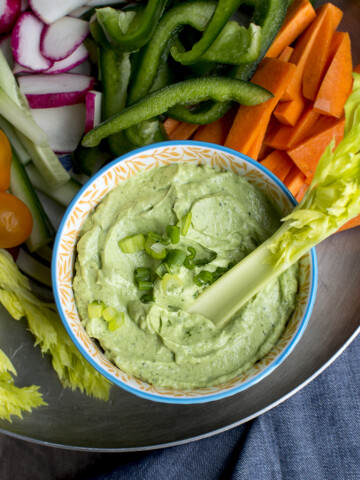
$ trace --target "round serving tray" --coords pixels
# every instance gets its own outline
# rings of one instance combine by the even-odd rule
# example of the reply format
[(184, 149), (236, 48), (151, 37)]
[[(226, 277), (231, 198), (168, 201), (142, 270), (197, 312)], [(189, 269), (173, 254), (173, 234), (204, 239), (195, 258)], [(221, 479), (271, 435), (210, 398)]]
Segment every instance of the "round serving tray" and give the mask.
[[(319, 280), (317, 297), (313, 313), (302, 339), (288, 358), (270, 375), (257, 384), (245, 391), (223, 400), (204, 404), (184, 405), (161, 404), (142, 399), (114, 386), (111, 391), (110, 402), (103, 402), (62, 388), (51, 366), (49, 357), (41, 355), (40, 350), (33, 347), (34, 337), (27, 331), (25, 322), (13, 320), (0, 306), (0, 347), (12, 360), (18, 373), (16, 384), (23, 386), (33, 384), (39, 385), (48, 406), (35, 409), (31, 414), (25, 413), (22, 420), (13, 417), (13, 422), (0, 421), (0, 432), (34, 442), (61, 447), (94, 451), (125, 451), (150, 449), (173, 445), (197, 439), (223, 431), (245, 422), (277, 405), (304, 386), (334, 360), (360, 331), (360, 227), (352, 230), (338, 233), (321, 244), (317, 249), (319, 269)], [(358, 33), (360, 26), (360, 2), (356, 0), (333, 1), (346, 12), (340, 29), (350, 32), (353, 44), (354, 65), (360, 61), (360, 40)], [(56, 217), (53, 205), (49, 205), (50, 212)]]

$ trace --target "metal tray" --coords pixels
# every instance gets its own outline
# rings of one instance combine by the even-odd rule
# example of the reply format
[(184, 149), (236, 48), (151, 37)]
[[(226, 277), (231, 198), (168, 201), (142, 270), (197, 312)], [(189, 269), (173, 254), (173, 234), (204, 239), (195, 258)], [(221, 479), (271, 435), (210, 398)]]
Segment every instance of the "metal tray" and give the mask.
[[(25, 413), (22, 420), (15, 418), (12, 423), (0, 420), (0, 432), (37, 443), (73, 449), (96, 451), (119, 451), (142, 450), (168, 446), (193, 440), (220, 432), (245, 422), (278, 404), (300, 389), (331, 363), (360, 331), (360, 226), (350, 231), (339, 233), (325, 241), (317, 248), (319, 267), (319, 281), (317, 298), (311, 319), (303, 337), (292, 353), (281, 366), (258, 384), (243, 392), (221, 401), (196, 405), (167, 405), (140, 399), (116, 387), (112, 388), (110, 401), (106, 403), (88, 397), (80, 393), (62, 389), (48, 357), (42, 357), (39, 349), (33, 347), (34, 339), (27, 330), (25, 321), (16, 322), (0, 307), (0, 347), (12, 360), (18, 372), (16, 383), (20, 385), (38, 384), (49, 406), (36, 409), (31, 414)], [(345, 13), (340, 29), (350, 32), (353, 44), (354, 65), (360, 61), (360, 39), (358, 33), (360, 26), (360, 2), (356, 0), (339, 0), (335, 2)], [(55, 207), (49, 205), (50, 211)]]

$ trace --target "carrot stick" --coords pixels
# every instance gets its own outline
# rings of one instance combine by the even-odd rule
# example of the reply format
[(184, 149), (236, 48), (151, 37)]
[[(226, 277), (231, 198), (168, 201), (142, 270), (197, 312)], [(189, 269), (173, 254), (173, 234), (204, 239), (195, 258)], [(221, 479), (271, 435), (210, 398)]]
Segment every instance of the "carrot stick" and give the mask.
[(302, 171), (298, 169), (298, 167), (294, 165), (286, 177), (284, 181), (284, 183), (293, 195), (296, 197), (296, 196), (300, 190), (305, 181), (305, 176)]
[(270, 58), (261, 69), (257, 70), (252, 78), (252, 82), (265, 88), (272, 93), (274, 97), (261, 104), (253, 106), (247, 106), (241, 105), (238, 110), (224, 145), (246, 154), (260, 132), (266, 129), (273, 111), (282, 94), (297, 68), (293, 65), (274, 58)]
[(344, 105), (350, 93), (352, 85), (352, 63), (350, 38), (348, 33), (335, 32), (333, 41), (337, 43), (340, 37), (341, 39), (340, 45), (336, 52), (326, 73), (317, 95), (314, 105), (314, 110), (319, 113), (339, 118), (343, 115)]
[(284, 20), (284, 22), (266, 55), (269, 57), (278, 57), (285, 47), (291, 44), (308, 26), (316, 16), (315, 11), (309, 0), (294, 0), (289, 8)]
[(317, 125), (318, 131), (306, 140), (293, 149), (287, 152), (299, 169), (303, 172), (306, 177), (306, 182), (310, 184), (314, 174), (318, 163), (327, 146), (334, 137), (335, 141), (335, 146), (337, 146), (341, 139), (342, 139), (345, 125), (345, 118), (338, 120), (332, 119), (331, 124), (328, 120), (324, 122), (326, 126), (322, 131)]
[(296, 200), (300, 203), (300, 202), (303, 198), (306, 192), (309, 187), (310, 186), (306, 183), (303, 183), (298, 192), (295, 196)]
[(280, 60), (287, 62), (290, 60), (292, 54), (294, 49), (292, 47), (288, 46), (286, 46), (277, 58)]
[(170, 117), (168, 117), (163, 123), (164, 128), (168, 136), (172, 135), (171, 134), (180, 123), (180, 121), (172, 118)]
[(308, 99), (315, 100), (326, 71), (329, 66), (329, 59), (332, 57), (331, 46), (335, 30), (337, 25), (332, 22), (328, 29), (325, 29), (321, 40), (321, 44), (315, 42), (312, 47), (311, 51), (305, 63), (302, 84), (303, 95)]
[(288, 153), (281, 151), (275, 150), (271, 153), (263, 160), (260, 163), (267, 168), (283, 182), (287, 176), (291, 169), (294, 164), (291, 159), (287, 154)]
[(359, 226), (360, 226), (360, 214), (344, 224), (337, 232), (342, 231)]
[(297, 124), (293, 127), (283, 125), (269, 133), (265, 139), (265, 144), (273, 148), (283, 150), (289, 150), (305, 140), (309, 136), (311, 131), (319, 117), (318, 113), (314, 112), (312, 103), (309, 103), (305, 108)]
[(329, 29), (336, 29), (342, 17), (342, 11), (331, 3), (327, 3), (317, 10), (317, 15), (315, 19), (301, 36), (295, 46), (294, 51), (289, 61), (297, 65), (297, 70), (293, 78), (283, 95), (282, 100), (287, 101), (293, 100), (296, 96), (297, 92), (299, 92), (301, 87), (303, 76), (305, 66), (314, 45), (318, 45), (320, 49), (323, 41), (326, 36)]
[(288, 102), (279, 102), (277, 106), (274, 111), (274, 115), (280, 123), (291, 126), (295, 126), (301, 115), (304, 109), (306, 104), (306, 100), (300, 90), (296, 95), (294, 99)]
[(190, 139), (199, 126), (198, 124), (187, 123), (185, 122), (180, 122), (178, 126), (169, 134), (168, 135), (170, 140), (186, 140)]
[(209, 124), (205, 125), (201, 125), (197, 130), (193, 138), (193, 140), (215, 143), (220, 145), (224, 144), (229, 131), (235, 116), (237, 110), (231, 109), (222, 117), (218, 120)]

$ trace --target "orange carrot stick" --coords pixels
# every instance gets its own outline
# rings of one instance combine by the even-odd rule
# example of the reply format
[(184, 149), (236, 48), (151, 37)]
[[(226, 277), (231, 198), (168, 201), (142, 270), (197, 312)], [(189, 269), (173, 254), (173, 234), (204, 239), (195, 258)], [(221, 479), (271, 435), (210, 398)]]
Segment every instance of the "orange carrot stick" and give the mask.
[(257, 70), (252, 78), (252, 82), (261, 86), (269, 90), (275, 96), (262, 104), (251, 106), (247, 106), (241, 105), (238, 110), (224, 145), (246, 154), (260, 132), (266, 129), (273, 111), (282, 94), (297, 68), (293, 65), (271, 57), (262, 68)]
[(305, 181), (305, 176), (302, 171), (298, 169), (298, 167), (294, 165), (286, 177), (284, 181), (284, 183), (293, 195), (296, 197), (296, 196), (300, 190)]
[(180, 121), (172, 118), (170, 117), (168, 117), (163, 123), (164, 128), (168, 136), (172, 135), (171, 134), (180, 123)]
[(294, 0), (289, 8), (284, 20), (283, 24), (279, 31), (266, 55), (269, 57), (278, 57), (285, 47), (291, 44), (308, 26), (316, 16), (315, 11), (309, 0)]
[(309, 136), (311, 131), (319, 117), (318, 113), (314, 112), (312, 103), (309, 103), (305, 108), (297, 124), (293, 127), (283, 125), (269, 133), (269, 134), (265, 139), (265, 144), (273, 148), (283, 150), (289, 150), (305, 140)]
[(358, 215), (344, 224), (337, 232), (342, 231), (359, 226), (360, 226), (360, 215)]
[(326, 71), (329, 66), (329, 60), (332, 56), (331, 45), (336, 27), (336, 23), (332, 22), (328, 29), (325, 29), (322, 36), (321, 43), (315, 42), (305, 63), (303, 75), (302, 86), (303, 95), (308, 99), (315, 100)]
[(288, 62), (290, 59), (294, 49), (292, 47), (288, 46), (286, 46), (278, 57), (278, 59), (283, 61)]
[(282, 100), (285, 101), (289, 101), (295, 98), (296, 94), (300, 91), (305, 66), (314, 45), (319, 45), (320, 49), (323, 41), (326, 36), (329, 29), (335, 30), (340, 22), (342, 15), (341, 10), (331, 3), (327, 3), (317, 10), (317, 15), (315, 19), (301, 36), (295, 46), (294, 51), (289, 61), (297, 65), (297, 71), (283, 95)]
[(310, 184), (314, 174), (318, 163), (327, 146), (334, 137), (335, 141), (335, 145), (336, 147), (343, 137), (345, 123), (345, 117), (339, 120), (331, 119), (324, 119), (329, 121), (324, 122), (326, 128), (317, 127), (317, 132), (293, 149), (287, 152), (299, 169), (303, 172), (306, 177), (306, 182)]
[(187, 123), (185, 122), (180, 122), (178, 126), (169, 134), (168, 135), (170, 140), (186, 140), (190, 139), (199, 126), (198, 124)]
[(275, 150), (271, 153), (263, 160), (260, 163), (267, 168), (283, 182), (289, 173), (293, 165), (294, 165), (291, 159), (286, 152), (282, 151)]
[(298, 192), (295, 196), (296, 199), (299, 204), (301, 200), (302, 200), (306, 192), (309, 187), (310, 186), (306, 183), (303, 183)]
[(205, 125), (201, 125), (197, 130), (193, 138), (193, 140), (208, 142), (223, 145), (225, 141), (235, 116), (237, 110), (231, 109), (222, 117), (218, 120), (209, 124)]
[(319, 113), (339, 118), (343, 115), (344, 105), (350, 93), (352, 85), (352, 63), (350, 38), (348, 33), (336, 32), (334, 35), (334, 42), (338, 42), (341, 37), (340, 45), (334, 56), (322, 82), (314, 104), (314, 110)]
[(274, 115), (280, 123), (286, 125), (295, 126), (299, 119), (304, 109), (306, 104), (306, 100), (300, 90), (296, 95), (294, 99), (288, 102), (279, 102), (277, 106), (274, 111)]

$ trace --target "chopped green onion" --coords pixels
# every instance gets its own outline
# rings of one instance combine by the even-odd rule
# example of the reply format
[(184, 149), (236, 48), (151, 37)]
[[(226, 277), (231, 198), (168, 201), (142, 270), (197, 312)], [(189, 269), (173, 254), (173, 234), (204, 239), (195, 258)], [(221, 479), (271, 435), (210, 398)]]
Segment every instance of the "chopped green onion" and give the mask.
[(181, 235), (186, 236), (188, 232), (191, 222), (192, 214), (190, 210), (189, 212), (182, 217), (181, 222)]
[(210, 285), (214, 280), (213, 273), (210, 272), (206, 270), (202, 270), (199, 274), (194, 277), (194, 283), (199, 286)]
[(190, 270), (194, 269), (195, 265), (195, 264), (192, 260), (195, 258), (196, 254), (196, 249), (193, 247), (187, 247), (187, 249), (189, 253), (185, 259), (184, 264), (185, 267)]
[(151, 290), (153, 287), (153, 282), (149, 281), (141, 280), (138, 282), (138, 286), (139, 290)]
[(150, 281), (152, 278), (152, 270), (149, 268), (143, 267), (139, 267), (135, 269), (135, 277), (137, 281), (145, 280), (146, 281)]
[(163, 277), (161, 282), (161, 286), (163, 291), (167, 290), (169, 286), (182, 286), (183, 284), (182, 280), (177, 275), (166, 273)]
[(155, 299), (153, 299), (153, 294), (151, 293), (146, 293), (148, 294), (144, 294), (141, 298), (141, 302), (146, 303), (151, 302)]
[(211, 262), (217, 257), (217, 253), (213, 251), (209, 251), (209, 255), (195, 260), (194, 263), (197, 266), (202, 266), (207, 264)]
[(178, 243), (180, 240), (180, 227), (175, 225), (168, 225), (166, 228), (166, 232), (169, 238), (171, 243), (174, 244)]
[(103, 311), (105, 308), (105, 306), (103, 302), (99, 301), (94, 301), (88, 305), (88, 315), (90, 319), (99, 318), (102, 316)]
[(157, 268), (155, 271), (159, 278), (162, 278), (167, 271), (166, 265), (163, 263), (161, 263)]
[(164, 245), (159, 239), (162, 240), (162, 238), (160, 235), (153, 232), (149, 232), (146, 239), (145, 248), (146, 253), (152, 257), (152, 258), (159, 259), (164, 259), (166, 256), (166, 249)]
[(168, 252), (167, 257), (166, 255), (165, 265), (169, 273), (173, 273), (179, 269), (183, 264), (185, 260), (187, 254), (183, 251), (178, 249), (173, 249)]
[(114, 331), (116, 330), (124, 324), (125, 320), (125, 316), (124, 312), (119, 312), (116, 316), (115, 318), (110, 321), (108, 326), (110, 331)]
[(108, 307), (103, 310), (102, 315), (105, 321), (109, 322), (114, 318), (115, 318), (117, 314), (117, 310), (113, 307)]
[(134, 253), (144, 249), (146, 240), (144, 235), (142, 234), (134, 234), (136, 235), (125, 237), (124, 239), (120, 240), (118, 244), (123, 253), (129, 254), (130, 253)]

